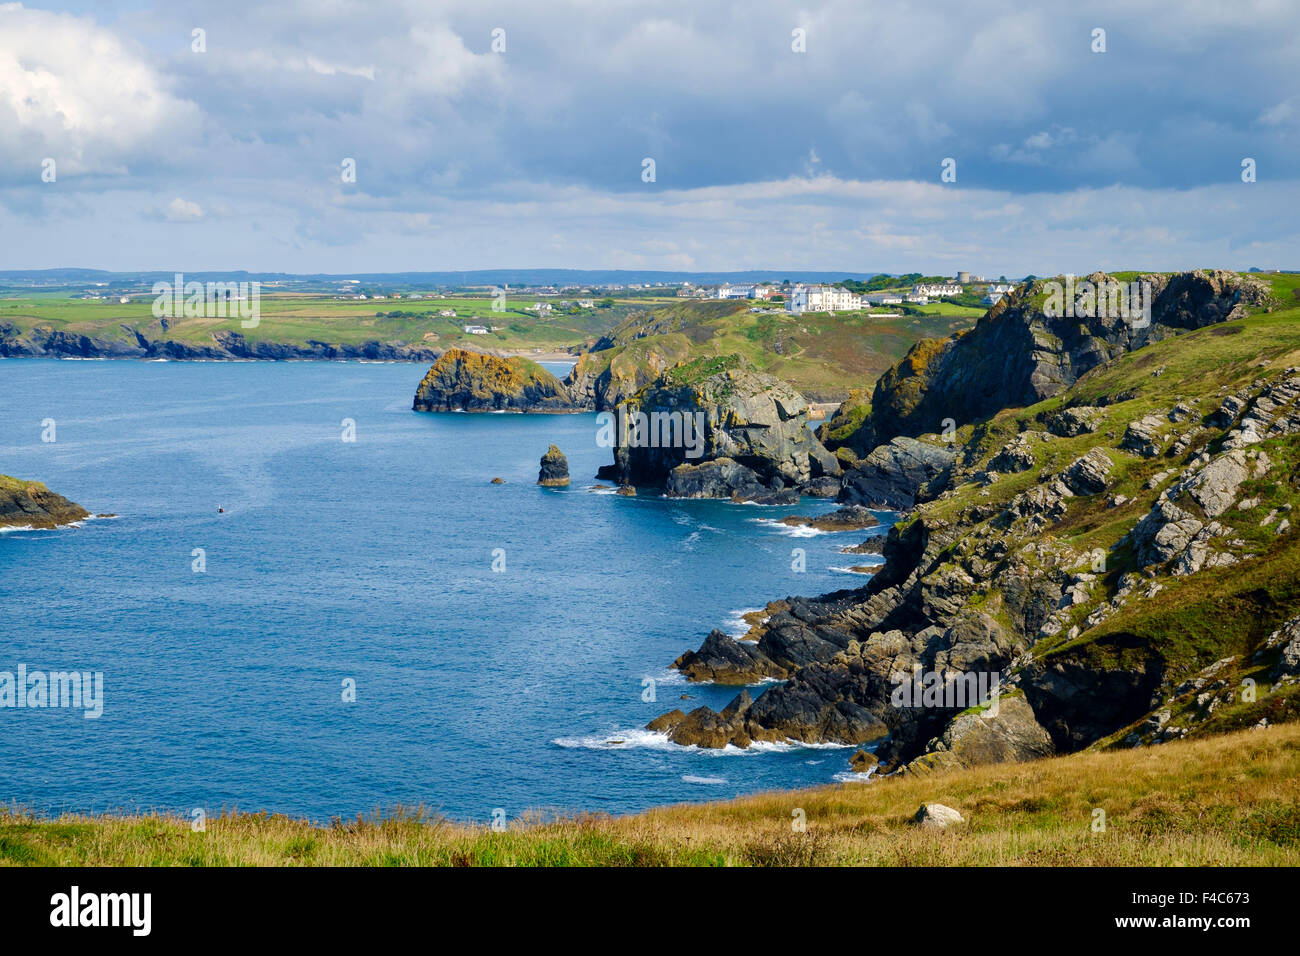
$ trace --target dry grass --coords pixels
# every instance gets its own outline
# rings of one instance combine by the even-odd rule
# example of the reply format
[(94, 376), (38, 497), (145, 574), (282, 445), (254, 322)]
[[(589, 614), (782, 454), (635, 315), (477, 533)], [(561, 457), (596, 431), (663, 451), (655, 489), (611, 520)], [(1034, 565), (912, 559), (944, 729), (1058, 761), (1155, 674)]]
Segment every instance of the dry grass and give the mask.
[[(754, 796), (722, 803), (667, 807), (628, 817), (589, 816), (555, 821), (517, 821), (501, 834), (413, 814), (320, 827), (284, 817), (242, 814), (210, 820), (205, 833), (192, 832), (188, 820), (162, 817), (40, 819), (0, 811), (0, 863), (23, 865), (937, 865), (1300, 865), (1300, 723), (1139, 750), (1086, 753), (1027, 764), (990, 766), (943, 776), (900, 778)], [(934, 800), (958, 809), (969, 822), (956, 830), (923, 833), (909, 823), (920, 803)], [(806, 814), (806, 832), (795, 832), (791, 825), (797, 808)], [(1105, 832), (1092, 829), (1096, 809), (1105, 810)]]

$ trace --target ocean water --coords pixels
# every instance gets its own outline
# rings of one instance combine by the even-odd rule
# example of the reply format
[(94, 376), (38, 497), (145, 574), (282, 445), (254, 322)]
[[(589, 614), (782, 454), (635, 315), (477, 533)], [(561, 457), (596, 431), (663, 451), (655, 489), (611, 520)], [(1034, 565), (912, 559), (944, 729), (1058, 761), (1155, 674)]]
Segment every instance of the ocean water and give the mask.
[[(419, 805), (461, 820), (489, 821), (494, 811), (634, 811), (656, 805), (833, 781), (848, 770), (848, 748), (787, 746), (713, 752), (677, 747), (638, 728), (665, 710), (727, 703), (736, 689), (687, 684), (668, 664), (715, 626), (739, 632), (738, 613), (789, 594), (815, 594), (864, 581), (839, 569), (880, 559), (837, 553), (872, 532), (812, 534), (771, 524), (771, 518), (832, 510), (823, 500), (780, 509), (588, 491), (610, 452), (597, 446), (595, 415), (429, 415), (409, 411), (423, 367), (402, 364), (101, 362), (0, 360), (0, 473), (38, 479), (91, 510), (119, 515), (70, 529), (0, 533), (0, 669), (101, 671), (105, 706), (99, 720), (72, 709), (0, 709), (0, 803), (44, 812), (269, 810), (323, 820)], [(567, 454), (574, 484), (563, 490), (537, 488), (538, 460), (553, 441)], [(806, 572), (791, 571), (794, 548), (806, 551)], [(54, 420), (55, 442), (41, 441), (46, 419)], [(344, 681), (355, 682), (355, 701), (345, 701)], [(355, 441), (345, 441), (345, 419), (355, 423)], [(193, 570), (199, 548), (207, 569)]]

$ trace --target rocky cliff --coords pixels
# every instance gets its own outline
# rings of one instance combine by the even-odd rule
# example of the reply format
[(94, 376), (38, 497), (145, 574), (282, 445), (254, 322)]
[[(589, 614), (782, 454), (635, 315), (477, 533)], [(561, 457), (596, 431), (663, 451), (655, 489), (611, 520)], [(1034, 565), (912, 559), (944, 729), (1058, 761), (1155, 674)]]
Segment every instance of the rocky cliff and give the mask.
[[(786, 598), (742, 641), (716, 631), (675, 664), (689, 679), (748, 684), (772, 677), (785, 680), (755, 698), (745, 691), (725, 709), (667, 713), (653, 725), (678, 743), (713, 747), (779, 739), (875, 745), (886, 768), (918, 773), (1097, 746), (1131, 746), (1300, 718), (1300, 539), (1291, 521), (1300, 499), (1300, 367), (1300, 310), (1227, 319), (1233, 309), (1191, 310), (1185, 330), (1096, 366), (1049, 398), (954, 431), (942, 474), (926, 473), (927, 494), (887, 536), (885, 567), (862, 588), (812, 599)], [(898, 692), (921, 676), (942, 688), (985, 677), (993, 695), (899, 702)], [(1223, 280), (1194, 275), (1178, 300), (1227, 303), (1221, 296), (1200, 297)]]
[(89, 518), (89, 512), (70, 500), (50, 491), (41, 482), (25, 481), (0, 474), (0, 527), (48, 529)]
[(793, 500), (816, 480), (828, 479), (837, 491), (840, 466), (808, 429), (808, 407), (802, 396), (787, 384), (749, 367), (738, 355), (699, 360), (671, 368), (618, 407), (614, 463), (601, 469), (600, 476), (623, 484), (652, 486), (678, 497), (734, 497)]
[(248, 340), (239, 332), (221, 329), (210, 334), (211, 343), (189, 343), (163, 337), (150, 338), (144, 331), (125, 324), (120, 327), (120, 337), (78, 334), (39, 325), (25, 331), (10, 323), (0, 322), (0, 357), (93, 358), (163, 358), (177, 360), (327, 360), (432, 361), (438, 357), (440, 350), (399, 341), (369, 341), (356, 344), (344, 344), (310, 340), (304, 345)]
[(557, 378), (536, 363), (518, 357), (506, 358), (454, 348), (443, 353), (432, 365), (418, 387), (413, 404), (414, 411), (429, 412), (471, 411), (563, 412), (576, 410), (565, 388)]
[[(875, 385), (868, 413), (859, 428), (835, 442), (865, 451), (896, 437), (941, 431), (948, 420), (957, 425), (982, 420), (1004, 408), (1026, 406), (1062, 392), (1090, 370), (1125, 353), (1174, 335), (1243, 316), (1249, 307), (1265, 304), (1270, 290), (1262, 283), (1235, 273), (1199, 271), (1172, 275), (1140, 275), (1134, 281), (1149, 288), (1150, 316), (1135, 319), (1079, 295), (1074, 303), (1053, 302), (1049, 282), (1065, 285), (1065, 278), (1025, 283), (990, 309), (972, 330), (943, 339), (918, 341), (901, 361), (882, 375)], [(1095, 288), (1110, 282), (1128, 289), (1132, 284), (1097, 272), (1086, 279)]]

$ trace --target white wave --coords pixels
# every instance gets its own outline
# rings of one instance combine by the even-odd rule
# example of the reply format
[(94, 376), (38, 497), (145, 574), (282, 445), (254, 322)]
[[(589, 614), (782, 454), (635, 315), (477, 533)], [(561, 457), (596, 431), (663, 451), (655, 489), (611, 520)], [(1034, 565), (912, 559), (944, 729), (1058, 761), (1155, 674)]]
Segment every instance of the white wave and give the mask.
[(670, 752), (689, 753), (714, 757), (735, 756), (756, 756), (767, 753), (780, 753), (800, 750), (843, 749), (854, 746), (834, 743), (819, 743), (813, 744), (796, 741), (770, 742), (755, 742), (748, 748), (742, 749), (729, 744), (721, 749), (699, 747), (695, 745), (684, 746), (672, 743), (667, 734), (639, 729), (623, 731), (611, 731), (603, 733), (557, 738), (550, 743), (568, 749), (614, 750), (649, 749)]
[[(873, 571), (869, 573), (856, 570), (852, 567), (846, 566), (847, 567), (828, 566), (828, 570), (835, 572), (860, 575), (868, 577), (878, 572)], [(882, 567), (884, 563), (873, 565), (863, 565), (860, 567)]]
[(870, 782), (874, 771), (874, 770), (863, 773), (852, 771), (845, 771), (837, 773), (832, 778), (835, 782), (842, 783), (866, 783)]
[[(762, 611), (761, 607), (747, 607), (733, 610), (729, 612), (721, 629), (729, 635), (738, 640), (742, 638), (750, 629), (751, 625), (745, 618), (747, 615)], [(765, 616), (761, 619), (765, 622), (769, 616)]]
[(28, 526), (12, 526), (0, 527), (0, 534), (5, 534), (27, 532), (39, 530), (29, 524)]
[(688, 783), (708, 785), (722, 785), (728, 782), (726, 778), (701, 776), (687, 774), (680, 777), (682, 781)]
[(785, 536), (801, 538), (812, 537), (829, 533), (807, 525), (787, 525), (778, 520), (763, 518), (753, 518), (748, 520), (768, 527)]

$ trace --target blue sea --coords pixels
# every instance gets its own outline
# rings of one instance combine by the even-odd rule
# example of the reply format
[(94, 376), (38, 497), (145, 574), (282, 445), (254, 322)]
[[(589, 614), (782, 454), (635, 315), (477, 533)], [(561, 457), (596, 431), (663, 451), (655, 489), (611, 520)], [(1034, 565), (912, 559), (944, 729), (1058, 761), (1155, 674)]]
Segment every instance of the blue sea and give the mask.
[[(495, 812), (635, 811), (652, 806), (834, 781), (848, 771), (847, 747), (766, 746), (718, 752), (677, 747), (639, 728), (667, 709), (725, 705), (737, 689), (686, 684), (668, 665), (714, 627), (741, 633), (738, 614), (790, 594), (815, 594), (864, 582), (843, 568), (880, 558), (837, 553), (871, 533), (815, 534), (772, 524), (770, 518), (832, 510), (826, 501), (776, 508), (617, 495), (590, 489), (611, 452), (597, 446), (595, 415), (420, 415), (409, 408), (424, 367), (406, 364), (0, 360), (0, 473), (39, 480), (92, 511), (117, 514), (67, 529), (0, 533), (0, 669), (100, 671), (104, 676), (103, 716), (87, 720), (78, 709), (0, 709), (0, 803), (45, 813), (86, 812), (269, 810), (318, 820), (420, 806), (459, 820), (487, 822)], [(537, 487), (538, 460), (552, 442), (567, 454), (574, 483), (567, 490)], [(806, 552), (806, 572), (792, 571), (796, 547)]]

